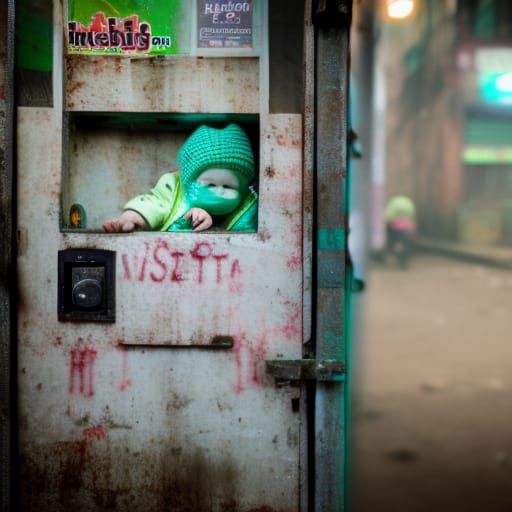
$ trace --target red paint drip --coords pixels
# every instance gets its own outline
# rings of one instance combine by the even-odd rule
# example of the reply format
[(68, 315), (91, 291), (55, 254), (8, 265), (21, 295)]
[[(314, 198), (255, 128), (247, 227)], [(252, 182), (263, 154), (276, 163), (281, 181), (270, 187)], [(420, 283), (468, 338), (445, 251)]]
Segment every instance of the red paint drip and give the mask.
[(222, 261), (228, 258), (228, 254), (222, 254), (220, 255), (213, 255), (213, 256), (216, 261), (216, 281), (219, 285), (222, 281)]
[(107, 434), (107, 429), (102, 425), (96, 425), (98, 426), (88, 427), (83, 429), (82, 434), (86, 441), (88, 439), (93, 439), (100, 440), (105, 439), (105, 438)]
[(230, 275), (233, 280), (237, 275), (242, 275), (242, 272), (239, 260), (237, 259), (235, 259), (232, 264), (231, 269)]
[(83, 468), (87, 458), (88, 438), (84, 438), (76, 441), (75, 450), (77, 454), (79, 457), (79, 467)]
[(236, 370), (236, 380), (234, 388), (235, 394), (240, 394), (245, 388), (243, 384), (242, 367), (242, 349), (246, 346), (245, 332), (240, 332), (238, 335), (234, 336), (233, 354), (234, 354)]
[[(85, 343), (83, 339), (79, 338), (75, 346), (70, 352), (70, 370), (69, 393), (73, 394), (77, 392), (81, 395), (87, 397), (91, 397), (95, 394), (94, 389), (94, 364), (98, 353), (90, 346), (90, 342)], [(75, 379), (78, 379), (78, 390), (75, 388)]]
[(277, 331), (283, 334), (287, 340), (293, 340), (301, 337), (302, 333), (302, 326), (301, 322), (302, 314), (302, 308), (298, 307), (295, 312), (287, 320), (286, 324), (282, 327), (277, 329)]
[(294, 256), (287, 261), (287, 265), (288, 269), (292, 271), (296, 271), (301, 269), (302, 258), (299, 256)]
[(240, 333), (234, 336), (234, 345), (233, 350), (236, 369), (236, 379), (234, 387), (235, 393), (240, 394), (241, 392), (251, 388), (260, 388), (264, 383), (262, 364), (268, 353), (268, 342), (266, 333), (262, 334), (255, 343), (248, 340), (245, 332), (241, 331)]
[(229, 287), (230, 292), (239, 294), (243, 291), (243, 286), (241, 278), (242, 274), (242, 270), (238, 259), (236, 259), (232, 262), (230, 274), (231, 280)]
[(118, 388), (120, 391), (124, 391), (132, 385), (132, 381), (127, 378), (128, 356), (128, 352), (126, 348), (122, 345), (118, 345), (117, 348), (121, 355), (121, 376)]
[(139, 281), (143, 281), (145, 277), (145, 271), (150, 247), (148, 242), (145, 242), (145, 252), (142, 261), (141, 267), (138, 278)]
[(123, 266), (124, 272), (124, 278), (128, 280), (132, 279), (131, 278), (131, 275), (130, 268), (128, 260), (128, 255), (126, 254), (122, 254), (121, 258)]

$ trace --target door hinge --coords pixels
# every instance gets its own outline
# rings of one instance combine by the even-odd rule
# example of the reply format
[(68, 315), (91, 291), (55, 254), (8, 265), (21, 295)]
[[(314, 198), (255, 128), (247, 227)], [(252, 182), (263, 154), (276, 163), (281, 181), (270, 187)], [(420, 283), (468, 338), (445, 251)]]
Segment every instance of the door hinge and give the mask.
[(266, 372), (278, 381), (299, 381), (306, 380), (329, 381), (343, 381), (345, 377), (345, 365), (342, 361), (332, 360), (301, 359), (293, 360), (279, 360), (265, 360)]

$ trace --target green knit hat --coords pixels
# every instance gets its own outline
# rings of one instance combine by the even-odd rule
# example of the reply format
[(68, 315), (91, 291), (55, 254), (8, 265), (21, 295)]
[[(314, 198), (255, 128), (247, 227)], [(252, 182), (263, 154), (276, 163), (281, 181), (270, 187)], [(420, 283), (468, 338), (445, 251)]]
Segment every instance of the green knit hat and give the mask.
[(247, 185), (255, 178), (255, 163), (249, 139), (243, 130), (237, 124), (231, 124), (222, 129), (218, 129), (203, 125), (196, 129), (179, 150), (177, 161), (179, 170), (184, 187), (196, 180), (201, 173), (209, 169), (218, 168), (232, 170), (245, 179)]

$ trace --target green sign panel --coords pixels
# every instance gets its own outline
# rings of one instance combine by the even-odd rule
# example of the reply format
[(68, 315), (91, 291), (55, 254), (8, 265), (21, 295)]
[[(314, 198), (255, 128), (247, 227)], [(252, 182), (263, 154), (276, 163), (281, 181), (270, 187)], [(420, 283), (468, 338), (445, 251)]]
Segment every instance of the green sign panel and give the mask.
[(189, 43), (188, 20), (188, 3), (181, 0), (68, 0), (68, 54), (122, 54), (134, 55), (155, 54), (160, 55), (185, 53)]

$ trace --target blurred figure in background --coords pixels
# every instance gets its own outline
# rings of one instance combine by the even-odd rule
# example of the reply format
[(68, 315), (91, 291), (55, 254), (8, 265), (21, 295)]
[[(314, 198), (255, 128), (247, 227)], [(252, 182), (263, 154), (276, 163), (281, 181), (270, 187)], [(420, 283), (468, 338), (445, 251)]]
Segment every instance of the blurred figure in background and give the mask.
[(407, 196), (401, 195), (392, 197), (386, 206), (385, 212), (386, 228), (386, 253), (394, 257), (401, 268), (407, 268), (412, 253), (413, 239), (416, 227), (415, 216), (415, 207), (413, 201)]

